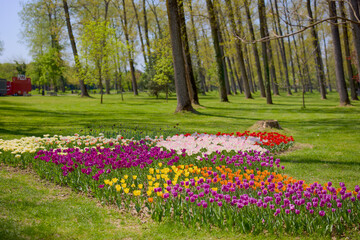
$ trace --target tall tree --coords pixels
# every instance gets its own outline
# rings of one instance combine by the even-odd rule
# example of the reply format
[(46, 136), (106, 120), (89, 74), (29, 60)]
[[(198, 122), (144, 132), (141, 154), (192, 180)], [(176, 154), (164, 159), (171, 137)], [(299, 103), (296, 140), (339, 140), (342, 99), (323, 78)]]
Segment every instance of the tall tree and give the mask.
[[(268, 41), (264, 41), (260, 44), (262, 44), (263, 63), (264, 67), (265, 81), (266, 94), (267, 104), (273, 104), (272, 99), (270, 85), (270, 72), (268, 59), (269, 43)], [(265, 4), (264, 0), (258, 0), (258, 8), (260, 23), (260, 32), (261, 38), (265, 38), (269, 36), (267, 28), (266, 16), (265, 11)]]
[(226, 90), (225, 81), (225, 74), (224, 61), (223, 63), (224, 57), (220, 47), (219, 34), (220, 36), (218, 26), (219, 26), (217, 18), (215, 13), (213, 4), (212, 0), (206, 0), (206, 2), (209, 18), (214, 47), (215, 51), (215, 55), (217, 67), (217, 72), (219, 84), (220, 98), (221, 102), (228, 102), (227, 94)]
[[(237, 54), (237, 59), (239, 64), (242, 77), (244, 86), (244, 90), (245, 98), (252, 98), (251, 91), (250, 91), (248, 75), (246, 71), (245, 61), (244, 60), (244, 55), (243, 53), (241, 44), (240, 39), (236, 38), (235, 39), (235, 43)], [(232, 32), (238, 36), (240, 36), (241, 29), (240, 32), (237, 28), (237, 26), (241, 27), (241, 22), (240, 18), (239, 21), (238, 25), (235, 24), (235, 20), (232, 5), (231, 0), (225, 0), (227, 7)]]
[(147, 64), (147, 60), (145, 52), (145, 48), (143, 38), (141, 27), (141, 26), (137, 10), (137, 5), (136, 7), (135, 2), (136, 1), (132, 0), (132, 3), (134, 10), (135, 15), (138, 28), (138, 30), (141, 46), (142, 51), (144, 59), (145, 64)]
[[(290, 83), (289, 78), (289, 73), (288, 69), (287, 56), (286, 56), (284, 40), (282, 37), (279, 41), (280, 41), (280, 52), (282, 59), (283, 66), (285, 71), (285, 76), (287, 92), (288, 95), (292, 95)], [(275, 26), (277, 25), (276, 29), (277, 29), (281, 37), (283, 34), (281, 26), (279, 13), (277, 0), (274, 0), (275, 9), (276, 13), (276, 17)]]
[(72, 28), (67, 0), (63, 0), (63, 6), (65, 14), (66, 21), (68, 33), (74, 58), (76, 70), (79, 76), (79, 83), (81, 91), (81, 96), (84, 97), (89, 97), (89, 95), (83, 79), (82, 80), (80, 76), (81, 62), (80, 64), (78, 53), (75, 39), (73, 33)]
[(135, 73), (134, 61), (132, 51), (132, 47), (130, 44), (129, 30), (128, 29), (127, 14), (125, 0), (122, 0), (123, 12), (123, 26), (126, 42), (126, 43), (128, 50), (128, 57), (131, 75), (133, 92), (134, 92), (134, 95), (138, 95), (138, 91), (136, 78)]
[(345, 54), (345, 58), (347, 67), (349, 83), (351, 94), (351, 99), (354, 100), (359, 100), (357, 96), (354, 78), (354, 74), (351, 63), (350, 42), (349, 44), (348, 28), (349, 26), (346, 20), (345, 7), (344, 2), (340, 0), (340, 14), (342, 18), (343, 41), (344, 42)]
[(261, 65), (258, 51), (256, 42), (255, 41), (255, 34), (252, 22), (249, 6), (250, 2), (249, 4), (248, 0), (244, 0), (244, 4), (247, 20), (249, 30), (251, 38), (252, 42), (253, 40), (252, 46), (254, 54), (255, 61), (257, 72), (258, 80), (260, 91), (261, 97), (266, 97), (264, 82), (262, 74)]
[(146, 0), (144, 0), (142, 1), (143, 5), (143, 9), (144, 25), (145, 36), (147, 48), (147, 55), (149, 59), (151, 54), (150, 42), (148, 30), (148, 22), (147, 17), (146, 4)]
[[(321, 50), (317, 31), (314, 25), (311, 28), (311, 30), (313, 46), (315, 50), (315, 63), (318, 79), (321, 97), (322, 99), (326, 99), (325, 79), (324, 68), (322, 59), (321, 54)], [(307, 3), (307, 7), (308, 15), (310, 20), (310, 24), (314, 24), (315, 22), (312, 11), (311, 4), (311, 0), (307, 0), (306, 5)]]
[[(344, 74), (343, 63), (342, 52), (341, 47), (340, 36), (338, 27), (337, 22), (338, 24), (337, 18), (335, 18), (331, 20), (332, 24), (331, 25), (331, 30), (333, 41), (335, 65), (336, 80), (337, 82), (338, 90), (340, 98), (340, 105), (346, 105), (350, 104), (350, 101), (348, 96)], [(337, 17), (336, 2), (332, 0), (328, 0), (329, 10), (329, 16), (332, 17)]]
[(193, 107), (192, 107), (190, 98), (188, 92), (186, 79), (185, 72), (185, 62), (183, 52), (182, 42), (181, 37), (181, 32), (179, 14), (179, 5), (177, 0), (166, 0), (167, 7), (167, 11), (169, 23), (169, 27), (173, 56), (174, 67), (175, 79), (175, 83), (177, 98), (177, 107), (175, 112), (186, 111), (194, 111)]
[(356, 53), (357, 59), (356, 57), (357, 69), (357, 76), (359, 80), (360, 78), (360, 23), (359, 25), (360, 19), (360, 5), (359, 0), (349, 0), (349, 9), (350, 17), (352, 21), (352, 29), (353, 41)]
[(185, 64), (186, 76), (188, 84), (187, 83), (190, 98), (193, 104), (197, 105), (201, 104), (199, 102), (198, 93), (193, 70), (191, 58), (189, 45), (188, 40), (188, 36), (186, 26), (185, 15), (183, 1), (179, 1), (179, 16), (182, 40), (183, 47), (184, 53)]
[(192, 6), (192, 0), (188, 0), (189, 7), (190, 11), (191, 27), (191, 29), (194, 40), (193, 40), (195, 48), (195, 54), (197, 62), (197, 76), (199, 79), (201, 86), (202, 90), (202, 94), (205, 95), (206, 91), (206, 85), (205, 80), (204, 71), (201, 60), (199, 52), (198, 42), (197, 37), (195, 25), (194, 16)]

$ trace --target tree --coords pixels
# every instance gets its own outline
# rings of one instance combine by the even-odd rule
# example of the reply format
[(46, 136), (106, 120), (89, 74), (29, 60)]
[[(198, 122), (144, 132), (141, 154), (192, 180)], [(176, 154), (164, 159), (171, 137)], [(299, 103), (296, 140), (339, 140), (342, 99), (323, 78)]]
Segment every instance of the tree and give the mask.
[(356, 89), (355, 85), (354, 76), (355, 75), (352, 68), (351, 59), (350, 46), (348, 32), (348, 28), (349, 26), (346, 20), (345, 7), (344, 2), (340, 0), (340, 11), (342, 19), (343, 39), (345, 51), (345, 59), (347, 67), (349, 83), (351, 94), (351, 99), (354, 100), (358, 100)]
[[(324, 68), (322, 59), (321, 55), (321, 51), (319, 41), (318, 34), (316, 29), (314, 25), (313, 27), (312, 25), (311, 30), (313, 46), (315, 50), (315, 63), (319, 85), (321, 97), (322, 99), (326, 99), (325, 79)], [(307, 0), (306, 5), (307, 3), (307, 9), (310, 21), (310, 24), (314, 24), (314, 20), (312, 12), (311, 4), (311, 0)]]
[[(336, 80), (339, 94), (340, 98), (340, 105), (344, 106), (350, 104), (350, 102), (347, 91), (346, 86), (344, 74), (343, 63), (342, 52), (341, 47), (340, 36), (338, 26), (337, 24), (338, 22), (336, 18), (335, 18), (331, 20), (332, 24), (331, 25), (331, 31), (333, 40), (333, 44), (335, 60), (335, 66)], [(329, 9), (329, 13), (330, 17), (336, 17), (337, 15), (336, 6), (336, 2), (332, 0), (328, 0)]]
[(69, 39), (70, 41), (74, 59), (75, 63), (76, 70), (78, 74), (79, 78), (79, 83), (81, 91), (81, 96), (84, 97), (89, 97), (89, 95), (86, 87), (84, 83), (84, 80), (80, 78), (80, 74), (81, 65), (79, 59), (76, 43), (73, 33), (70, 17), (69, 10), (67, 2), (67, 0), (63, 0), (63, 6), (65, 14), (66, 23), (68, 32)]
[(224, 59), (223, 53), (221, 51), (219, 37), (218, 21), (215, 14), (213, 5), (212, 0), (206, 0), (206, 4), (207, 6), (212, 36), (213, 40), (213, 44), (215, 51), (215, 55), (217, 67), (217, 75), (219, 83), (220, 99), (223, 102), (228, 102), (225, 83), (225, 71), (223, 59)]
[(353, 41), (355, 49), (357, 58), (356, 57), (357, 69), (357, 76), (360, 81), (360, 23), (359, 25), (360, 19), (360, 5), (358, 0), (350, 0), (349, 3), (349, 9), (350, 17), (352, 21), (352, 22)]
[[(268, 51), (270, 51), (269, 46), (269, 42), (263, 40), (262, 45), (263, 63), (264, 67), (265, 81), (266, 94), (267, 104), (273, 104), (272, 101), (271, 91), (270, 86), (270, 72), (268, 58)], [(268, 33), (266, 20), (265, 11), (265, 4), (264, 0), (258, 0), (258, 9), (260, 21), (260, 30), (261, 38), (265, 38), (268, 37)]]
[(185, 62), (183, 53), (183, 49), (181, 37), (181, 32), (179, 14), (179, 5), (177, 0), (166, 0), (170, 34), (171, 40), (174, 69), (175, 83), (177, 98), (177, 107), (175, 112), (188, 111), (194, 111), (193, 107), (192, 107), (190, 98), (188, 92), (186, 79), (185, 72)]
[[(255, 59), (255, 61), (257, 72), (258, 80), (260, 91), (261, 97), (266, 97), (265, 89), (264, 84), (262, 73), (260, 60), (258, 51), (256, 43), (253, 43), (252, 46)], [(252, 42), (253, 41), (255, 41), (255, 34), (252, 22), (251, 17), (249, 6), (249, 4), (247, 0), (244, 0), (244, 4), (247, 20), (249, 30)]]
[(185, 63), (186, 76), (188, 89), (190, 98), (193, 104), (198, 105), (200, 104), (199, 101), (197, 90), (192, 63), (190, 52), (188, 37), (188, 36), (186, 28), (185, 15), (184, 8), (182, 0), (180, 0), (179, 3), (179, 16), (181, 32), (181, 36), (183, 47)]
[[(247, 74), (245, 65), (244, 56), (240, 40), (237, 37), (235, 40), (235, 44), (237, 53), (237, 57), (239, 64), (243, 82), (244, 86), (244, 90), (245, 98), (252, 98), (250, 90), (249, 83), (248, 74)], [(234, 15), (232, 9), (232, 5), (231, 0), (225, 0), (227, 7), (230, 22), (232, 30), (236, 35), (240, 35), (235, 23), (235, 20)], [(239, 22), (238, 26), (241, 26), (241, 22)], [(241, 21), (240, 18), (239, 21)]]
[(103, 103), (103, 80), (107, 71), (109, 71), (109, 65), (104, 63), (106, 63), (113, 59), (114, 52), (113, 47), (117, 45), (114, 40), (114, 36), (115, 32), (114, 29), (110, 28), (108, 23), (105, 21), (90, 21), (83, 24), (83, 32), (80, 38), (81, 43), (82, 63), (85, 67), (81, 69), (80, 73), (82, 78), (88, 82), (92, 82), (93, 80), (97, 79), (101, 94), (101, 103)]

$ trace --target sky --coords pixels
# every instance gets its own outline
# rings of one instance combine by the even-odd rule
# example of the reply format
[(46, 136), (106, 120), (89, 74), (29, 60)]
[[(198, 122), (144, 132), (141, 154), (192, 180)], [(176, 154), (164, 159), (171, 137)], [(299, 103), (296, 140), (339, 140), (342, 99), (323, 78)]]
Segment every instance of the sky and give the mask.
[(0, 0), (0, 39), (4, 45), (4, 49), (3, 53), (0, 57), (0, 63), (9, 62), (13, 63), (15, 59), (16, 60), (21, 60), (27, 63), (31, 62), (31, 57), (29, 53), (29, 49), (27, 48), (25, 43), (21, 42), (21, 21), (18, 13), (21, 9), (21, 5), (20, 2), (25, 2), (22, 0)]

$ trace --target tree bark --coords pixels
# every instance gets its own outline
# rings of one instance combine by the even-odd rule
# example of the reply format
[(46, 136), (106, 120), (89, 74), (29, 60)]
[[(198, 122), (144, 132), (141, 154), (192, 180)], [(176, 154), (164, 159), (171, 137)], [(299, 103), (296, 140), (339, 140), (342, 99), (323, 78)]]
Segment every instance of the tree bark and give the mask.
[[(286, 56), (284, 40), (282, 37), (279, 41), (280, 41), (280, 52), (282, 59), (283, 66), (285, 71), (285, 76), (287, 92), (288, 95), (292, 95), (290, 82), (289, 79), (289, 74), (287, 60), (287, 56)], [(278, 27), (277, 28), (280, 35), (281, 37), (283, 34), (282, 29), (281, 27), (279, 14), (277, 0), (274, 0), (276, 14), (277, 18), (277, 22), (275, 22), (275, 26), (277, 23)]]
[(207, 9), (208, 11), (211, 30), (215, 52), (216, 61), (217, 65), (218, 79), (219, 83), (220, 99), (223, 102), (228, 102), (227, 93), (226, 91), (225, 80), (224, 66), (223, 61), (224, 57), (221, 51), (219, 39), (219, 32), (218, 25), (216, 17), (214, 10), (213, 4), (211, 0), (206, 0)]
[[(261, 66), (259, 55), (257, 47), (257, 43), (253, 43), (252, 46), (254, 54), (255, 61), (257, 72), (258, 80), (260, 91), (261, 97), (266, 97), (266, 95), (264, 83)], [(254, 42), (255, 40), (255, 35), (250, 12), (249, 8), (249, 4), (247, 0), (244, 0), (244, 4), (247, 18), (247, 21), (251, 38), (252, 41)]]
[(141, 46), (142, 51), (144, 59), (145, 64), (147, 64), (147, 60), (145, 52), (145, 48), (142, 34), (140, 22), (138, 14), (136, 5), (135, 4), (134, 0), (132, 0), (132, 4), (134, 9), (136, 21), (137, 23), (139, 35)]
[(193, 107), (192, 107), (190, 98), (188, 92), (185, 73), (185, 62), (182, 45), (180, 24), (179, 13), (179, 6), (177, 0), (166, 0), (169, 25), (169, 29), (172, 47), (175, 80), (175, 84), (177, 96), (177, 107), (175, 112), (186, 111), (194, 111)]
[[(78, 74), (80, 73), (81, 65), (79, 58), (75, 40), (72, 29), (69, 11), (67, 0), (63, 0), (63, 4), (65, 15), (68, 33), (71, 45), (74, 58), (75, 62), (75, 67)], [(79, 77), (79, 83), (81, 91), (81, 97), (89, 97), (89, 95), (85, 83), (84, 85), (84, 80)]]
[(148, 29), (148, 22), (147, 17), (146, 4), (146, 0), (143, 0), (143, 8), (144, 22), (144, 26), (145, 36), (147, 48), (147, 54), (148, 58), (150, 58), (151, 52), (150, 42), (149, 38)]
[(192, 27), (191, 28), (194, 39), (195, 52), (197, 63), (197, 75), (201, 84), (202, 92), (203, 95), (205, 95), (206, 91), (206, 85), (205, 81), (204, 70), (202, 66), (199, 50), (197, 38), (197, 34), (196, 33), (194, 20), (192, 6), (192, 0), (188, 0), (190, 11), (190, 15)]
[(327, 80), (329, 91), (330, 92), (332, 92), (332, 88), (331, 83), (330, 73), (328, 61), (327, 47), (325, 35), (323, 30), (323, 42), (324, 46), (325, 60), (325, 65), (327, 72), (326, 70), (327, 74)]
[[(356, 57), (357, 69), (357, 78), (360, 82), (360, 25), (358, 24), (352, 23), (352, 29), (353, 41), (356, 53), (357, 59)], [(351, 21), (359, 22), (360, 18), (360, 5), (359, 0), (350, 0), (350, 3), (351, 5), (349, 9)]]
[[(242, 77), (244, 86), (244, 90), (245, 98), (252, 98), (251, 92), (250, 89), (248, 75), (247, 75), (243, 52), (240, 40), (237, 38), (235, 38), (235, 45), (237, 53), (237, 57), (240, 68), (240, 70)], [(227, 7), (232, 32), (239, 36), (241, 32), (241, 21), (242, 20), (238, 19), (238, 25), (235, 24), (235, 19), (233, 11), (232, 4), (231, 0), (225, 0)], [(240, 30), (236, 27), (239, 26)], [(238, 14), (238, 18), (240, 17)]]
[(179, 18), (180, 22), (181, 36), (183, 47), (185, 63), (186, 76), (188, 83), (188, 89), (190, 98), (193, 104), (198, 105), (200, 105), (199, 101), (197, 88), (193, 71), (191, 58), (187, 32), (186, 26), (184, 9), (183, 2), (184, 1), (180, 0), (179, 3)]
[(138, 92), (136, 79), (135, 74), (134, 61), (132, 55), (132, 51), (130, 46), (130, 42), (128, 28), (127, 22), (126, 9), (125, 0), (122, 0), (123, 6), (123, 27), (126, 41), (126, 45), (128, 49), (128, 56), (130, 68), (131, 75), (132, 81), (132, 85), (133, 91), (135, 96), (138, 95)]
[(346, 18), (344, 2), (340, 0), (340, 11), (342, 19), (343, 39), (345, 51), (345, 57), (347, 68), (349, 83), (350, 88), (351, 92), (351, 100), (359, 100), (357, 96), (354, 78), (354, 74), (351, 63), (350, 43), (349, 42), (348, 29), (349, 25), (345, 19)]
[[(265, 41), (261, 43), (262, 45), (263, 62), (264, 66), (265, 83), (266, 93), (267, 104), (273, 104), (272, 99), (270, 85), (270, 72), (268, 59), (268, 55), (269, 47), (268, 48), (269, 42)], [(258, 9), (260, 21), (260, 32), (261, 38), (264, 38), (268, 36), (268, 32), (267, 27), (265, 9), (265, 4), (264, 0), (258, 0)]]
[[(317, 72), (318, 79), (321, 97), (321, 99), (326, 99), (325, 79), (324, 68), (322, 59), (321, 54), (321, 50), (318, 38), (318, 34), (314, 25), (312, 28), (311, 26), (311, 32), (313, 39), (313, 46), (315, 50), (315, 64)], [(307, 0), (307, 9), (310, 20), (310, 24), (314, 24), (314, 20), (311, 7), (311, 0)]]
[[(334, 51), (335, 65), (336, 80), (338, 88), (338, 90), (340, 98), (340, 105), (344, 106), (350, 104), (350, 101), (348, 96), (344, 74), (343, 63), (341, 46), (340, 37), (339, 31), (337, 23), (338, 23), (337, 19), (334, 19), (330, 21), (332, 22), (331, 26), (331, 30), (332, 34)], [(336, 2), (332, 1), (333, 0), (328, 0), (329, 10), (329, 16), (331, 17), (335, 17), (337, 16), (336, 9)]]

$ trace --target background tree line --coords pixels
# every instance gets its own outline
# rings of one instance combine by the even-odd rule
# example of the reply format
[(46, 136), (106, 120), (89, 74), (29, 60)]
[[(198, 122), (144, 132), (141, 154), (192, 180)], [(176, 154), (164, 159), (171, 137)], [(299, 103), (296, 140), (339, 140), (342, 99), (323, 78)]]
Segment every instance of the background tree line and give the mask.
[(272, 95), (319, 91), (323, 100), (329, 91), (339, 91), (340, 104), (345, 105), (350, 103), (350, 99), (357, 100), (356, 91), (359, 83), (360, 61), (360, 3), (356, 0), (305, 0), (260, 0), (256, 1), (242, 0), (165, 0), (32, 0), (25, 3), (20, 14), (23, 24), (23, 33), (34, 60), (28, 68), (28, 73), (39, 87), (52, 86), (54, 91), (63, 90), (66, 84), (77, 82), (81, 90), (82, 96), (89, 96), (86, 86), (95, 86), (103, 94), (110, 94), (110, 89), (115, 89), (120, 93), (125, 90), (131, 90), (136, 96), (139, 90), (145, 90), (157, 97), (161, 91), (167, 95), (172, 92), (176, 92), (178, 103), (177, 111), (192, 110), (192, 105), (201, 103), (199, 96), (218, 88), (221, 101), (228, 101), (228, 94), (244, 94), (244, 98), (252, 98), (254, 93), (258, 91), (268, 104), (273, 104)]

